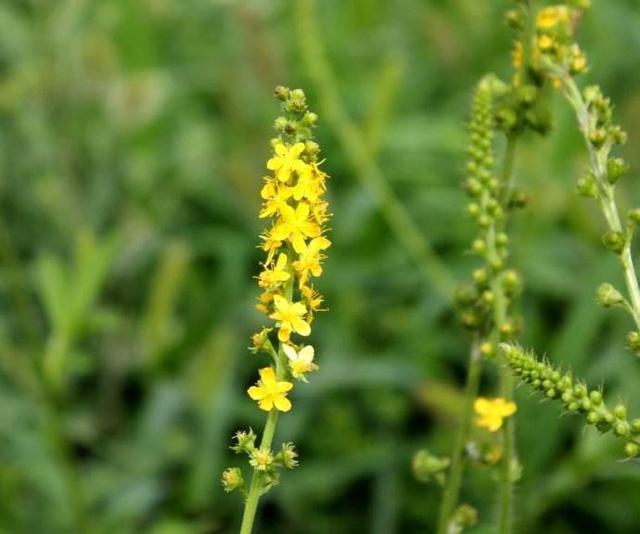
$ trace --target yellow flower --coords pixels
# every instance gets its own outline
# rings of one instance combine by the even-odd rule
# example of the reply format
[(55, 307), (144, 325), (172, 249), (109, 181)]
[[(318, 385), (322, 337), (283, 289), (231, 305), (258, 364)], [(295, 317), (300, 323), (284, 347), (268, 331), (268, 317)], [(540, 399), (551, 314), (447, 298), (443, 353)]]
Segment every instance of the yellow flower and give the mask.
[(311, 333), (311, 328), (308, 322), (303, 319), (307, 311), (306, 306), (300, 302), (291, 302), (285, 298), (276, 294), (274, 297), (275, 312), (268, 317), (278, 321), (279, 330), (278, 337), (281, 342), (285, 342), (289, 340), (292, 331), (297, 333), (302, 336), (307, 336)]
[(267, 253), (266, 263), (270, 264), (274, 256), (277, 251), (282, 245), (281, 241), (273, 238), (273, 231), (265, 231), (259, 236), (264, 242), (258, 247)]
[(320, 308), (324, 300), (323, 296), (317, 291), (312, 287), (306, 286), (302, 286), (300, 290), (306, 301), (310, 314), (317, 311), (327, 311), (324, 309)]
[(260, 378), (256, 386), (252, 386), (246, 391), (251, 399), (258, 401), (259, 408), (265, 411), (271, 411), (274, 407), (280, 411), (287, 412), (291, 409), (292, 405), (290, 401), (286, 398), (287, 394), (293, 387), (292, 383), (285, 381), (277, 381), (274, 371), (272, 367), (266, 367), (259, 370)]
[(249, 460), (250, 465), (254, 467), (257, 471), (265, 471), (269, 469), (273, 462), (273, 456), (270, 450), (261, 449), (257, 449), (252, 452), (250, 462)]
[(283, 206), (281, 213), (281, 220), (273, 229), (271, 235), (272, 239), (280, 241), (289, 240), (294, 248), (295, 252), (299, 253), (303, 250), (306, 238), (318, 237), (321, 232), (320, 226), (316, 223), (309, 220), (309, 213), (310, 211), (308, 203), (299, 203), (295, 210), (290, 205)]
[(299, 352), (289, 345), (283, 343), (282, 348), (289, 361), (290, 370), (293, 377), (307, 382), (305, 374), (319, 369), (318, 365), (313, 362), (314, 356), (314, 348), (311, 346), (304, 346)]
[(513, 48), (512, 57), (512, 64), (515, 69), (520, 69), (523, 64), (523, 45), (521, 41), (516, 41)]
[(271, 268), (267, 268), (262, 272), (260, 274), (258, 278), (258, 285), (262, 288), (272, 288), (290, 279), (291, 275), (286, 269), (288, 259), (286, 254), (280, 253), (276, 262)]
[(326, 238), (321, 236), (313, 239), (309, 244), (304, 246), (303, 251), (299, 254), (299, 259), (293, 262), (293, 266), (299, 275), (300, 286), (305, 285), (310, 274), (315, 277), (319, 277), (323, 273), (321, 262), (325, 257), (320, 253), (331, 246), (331, 242)]
[(570, 22), (570, 10), (565, 6), (548, 6), (539, 11), (536, 21), (536, 26), (540, 29), (547, 29), (551, 28), (560, 22), (565, 23)]
[(261, 191), (261, 195), (265, 202), (262, 209), (259, 214), (259, 218), (265, 218), (280, 212), (285, 205), (287, 205), (287, 199), (291, 197), (293, 193), (292, 188), (285, 185), (278, 186), (272, 179), (264, 185)]
[(476, 399), (474, 406), (474, 410), (478, 416), (476, 420), (477, 426), (488, 429), (491, 432), (496, 432), (502, 427), (503, 419), (512, 415), (516, 412), (517, 408), (515, 403), (506, 400), (502, 398), (488, 399), (480, 397)]
[(297, 182), (293, 189), (293, 197), (297, 202), (304, 198), (308, 199), (313, 204), (326, 189), (325, 180), (326, 175), (315, 165), (308, 165), (303, 171), (299, 173), (299, 177)]
[(287, 182), (290, 178), (292, 173), (296, 172), (300, 173), (306, 169), (307, 164), (299, 159), (306, 146), (302, 143), (297, 143), (291, 147), (278, 142), (275, 147), (275, 156), (268, 160), (267, 164), (267, 168), (276, 172), (276, 177), (283, 182)]
[(537, 40), (538, 48), (543, 51), (547, 51), (553, 47), (555, 43), (553, 38), (546, 34), (542, 34), (544, 35), (539, 36)]

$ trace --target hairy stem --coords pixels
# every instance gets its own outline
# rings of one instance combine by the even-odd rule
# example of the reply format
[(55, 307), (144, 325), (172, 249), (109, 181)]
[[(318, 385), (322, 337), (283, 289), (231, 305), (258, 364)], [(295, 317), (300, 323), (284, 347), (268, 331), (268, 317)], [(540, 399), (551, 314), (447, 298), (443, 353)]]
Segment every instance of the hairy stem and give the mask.
[[(258, 471), (254, 471), (251, 483), (245, 504), (240, 531), (240, 534), (251, 534), (259, 500), (261, 487), (260, 475)], [(269, 449), (272, 443), (278, 417), (278, 411), (274, 409), (269, 412), (260, 443), (260, 449)]]
[[(513, 513), (513, 495), (511, 467), (516, 454), (515, 447), (515, 419), (511, 417), (505, 420), (503, 431), (503, 455), (500, 470), (500, 498), (499, 533), (504, 534), (510, 533)], [(501, 340), (501, 328), (507, 320), (507, 301), (504, 291), (501, 277), (493, 277), (492, 288), (495, 297), (493, 310), (494, 314), (494, 328), (491, 336), (495, 345)], [(502, 196), (502, 204), (505, 205), (514, 175), (513, 170), (515, 158), (516, 137), (508, 136), (502, 172), (501, 183), (507, 194)], [(501, 396), (508, 401), (513, 401), (514, 381), (511, 372), (506, 367), (501, 367), (500, 374), (500, 384)], [(489, 234), (488, 245), (489, 254), (495, 254), (496, 248), (496, 229), (494, 226)]]
[[(574, 79), (565, 72), (559, 72), (565, 91), (565, 95), (574, 109), (580, 130), (584, 138), (589, 154), (590, 167), (601, 189), (600, 206), (610, 231), (617, 232), (625, 231), (622, 226), (613, 186), (608, 183), (607, 176), (607, 159), (611, 147), (608, 143), (598, 151), (589, 141), (592, 131), (587, 105)], [(630, 248), (630, 239), (627, 239), (624, 248), (619, 256), (631, 305), (631, 313), (636, 325), (640, 330), (640, 288)]]
[(464, 450), (470, 433), (473, 415), (473, 405), (478, 393), (481, 375), (482, 359), (479, 341), (476, 337), (472, 343), (471, 347), (464, 398), (462, 417), (451, 458), (451, 466), (443, 496), (437, 534), (447, 534), (451, 517), (457, 505), (464, 467)]

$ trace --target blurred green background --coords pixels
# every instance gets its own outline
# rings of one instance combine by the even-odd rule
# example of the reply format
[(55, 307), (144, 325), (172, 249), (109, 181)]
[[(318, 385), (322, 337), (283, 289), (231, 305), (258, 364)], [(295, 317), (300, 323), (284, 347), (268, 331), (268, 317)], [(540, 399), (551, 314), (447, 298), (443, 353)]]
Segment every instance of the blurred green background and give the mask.
[[(311, 107), (321, 115), (317, 132), (331, 177), (332, 246), (320, 286), (331, 311), (318, 316), (312, 337), (322, 370), (294, 393), (294, 411), (281, 418), (276, 440), (296, 442), (302, 462), (261, 504), (257, 533), (431, 533), (438, 512), (439, 488), (414, 481), (410, 457), (421, 446), (446, 455), (455, 433), (469, 340), (461, 331), (443, 288), (432, 282), (381, 214), (379, 201), (323, 113), (322, 98), (301, 52), (294, 0), (2, 0), (0, 18), (0, 533), (117, 533), (190, 534), (235, 532), (241, 512), (241, 498), (224, 494), (218, 477), (225, 466), (244, 464), (227, 449), (235, 429), (262, 426), (264, 417), (245, 393), (260, 363), (246, 350), (250, 336), (264, 321), (252, 307), (257, 294), (259, 190), (278, 108), (271, 91), (277, 83), (305, 88)], [(507, 0), (317, 0), (317, 25), (344, 104), (360, 130), (372, 159), (455, 281), (465, 280), (477, 262), (466, 251), (474, 229), (464, 214), (463, 178), (466, 117), (474, 84), (487, 70), (509, 78), (511, 33), (501, 22)], [(513, 222), (513, 261), (523, 272), (526, 289), (520, 307), (525, 319), (524, 344), (575, 370), (595, 385), (604, 379), (609, 397), (628, 399), (631, 414), (640, 414), (640, 366), (623, 347), (627, 316), (595, 307), (594, 291), (602, 281), (622, 282), (616, 262), (599, 244), (603, 225), (593, 204), (574, 195), (574, 181), (585, 167), (585, 154), (572, 117), (558, 95), (554, 100), (555, 128), (550, 138), (527, 137), (518, 150), (516, 173), (532, 202)], [(620, 444), (612, 438), (599, 438), (574, 418), (520, 388), (517, 436), (524, 471), (517, 489), (517, 533), (640, 533), (640, 462), (621, 462)], [(624, 152), (638, 176), (640, 165), (640, 6), (636, 0), (596, 0), (579, 33), (593, 67), (587, 79), (599, 82), (617, 105), (617, 116), (631, 136)], [(480, 509), (480, 524), (469, 532), (492, 533), (494, 479), (487, 468), (469, 470), (462, 498)], [(638, 184), (630, 179), (620, 187), (624, 210), (640, 199)], [(489, 372), (482, 391), (491, 395), (494, 377)]]

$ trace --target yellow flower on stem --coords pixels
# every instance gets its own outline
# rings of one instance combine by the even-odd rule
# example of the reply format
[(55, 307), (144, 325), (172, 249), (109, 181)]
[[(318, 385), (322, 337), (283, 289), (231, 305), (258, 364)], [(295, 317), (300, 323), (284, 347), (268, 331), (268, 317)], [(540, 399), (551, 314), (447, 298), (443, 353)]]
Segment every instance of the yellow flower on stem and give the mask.
[(308, 165), (299, 159), (305, 148), (304, 143), (297, 143), (290, 147), (282, 143), (277, 143), (275, 147), (275, 156), (268, 160), (267, 165), (267, 169), (275, 171), (277, 179), (285, 183), (289, 180), (293, 172), (303, 172)]
[(273, 295), (275, 310), (269, 317), (277, 321), (279, 329), (278, 338), (282, 342), (288, 341), (292, 332), (295, 332), (302, 336), (307, 336), (311, 333), (311, 328), (308, 322), (303, 318), (307, 312), (306, 306), (300, 302), (291, 302), (280, 295)]
[(266, 367), (259, 370), (260, 378), (256, 386), (251, 386), (247, 391), (250, 398), (258, 402), (259, 408), (265, 411), (270, 411), (275, 407), (278, 411), (288, 412), (292, 406), (291, 402), (286, 398), (287, 394), (293, 387), (292, 383), (285, 381), (277, 381), (273, 367)]
[(267, 253), (266, 263), (269, 264), (272, 260), (274, 256), (277, 251), (282, 245), (281, 241), (273, 238), (273, 231), (265, 231), (259, 236), (264, 242), (258, 247)]
[(267, 268), (262, 272), (260, 274), (258, 278), (258, 285), (262, 288), (272, 288), (290, 279), (291, 275), (286, 269), (288, 258), (286, 254), (280, 253), (276, 262), (271, 268)]
[(479, 396), (474, 403), (474, 410), (478, 416), (476, 420), (476, 425), (480, 427), (485, 428), (491, 432), (497, 432), (502, 426), (504, 418), (511, 416), (516, 412), (517, 408), (515, 403), (506, 400), (502, 398), (487, 399)]
[(320, 226), (316, 223), (309, 220), (310, 209), (308, 203), (299, 203), (295, 210), (289, 205), (283, 206), (279, 223), (274, 227), (271, 233), (271, 238), (275, 240), (282, 241), (288, 239), (297, 253), (301, 253), (304, 247), (306, 238), (311, 238), (318, 237), (321, 232)]
[(260, 218), (268, 217), (281, 212), (282, 208), (287, 204), (287, 200), (293, 195), (293, 189), (283, 184), (277, 186), (276, 182), (271, 179), (262, 187), (261, 196), (265, 201), (262, 209), (259, 214)]
[(291, 346), (283, 343), (282, 348), (289, 361), (290, 370), (293, 377), (307, 382), (305, 374), (319, 369), (318, 365), (313, 362), (314, 356), (314, 348), (311, 346), (305, 346), (298, 351), (297, 351)]
[(331, 246), (331, 241), (321, 236), (313, 239), (308, 245), (305, 245), (297, 260), (292, 264), (294, 268), (299, 275), (299, 280), (300, 286), (305, 285), (308, 279), (310, 274), (315, 277), (319, 277), (323, 273), (321, 262), (325, 257), (320, 253)]
[(559, 6), (549, 6), (540, 10), (537, 16), (536, 23), (537, 28), (542, 29), (548, 29), (553, 27), (559, 23), (566, 23), (570, 22), (571, 14), (567, 6), (557, 5)]

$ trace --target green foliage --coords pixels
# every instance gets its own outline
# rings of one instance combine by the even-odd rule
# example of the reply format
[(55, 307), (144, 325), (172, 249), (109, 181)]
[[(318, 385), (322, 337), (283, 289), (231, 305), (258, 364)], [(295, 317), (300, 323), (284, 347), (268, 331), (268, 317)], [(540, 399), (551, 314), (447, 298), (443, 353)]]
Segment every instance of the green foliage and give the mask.
[[(258, 428), (262, 419), (243, 391), (254, 379), (245, 342), (260, 324), (251, 307), (258, 292), (257, 207), (273, 112), (271, 89), (278, 83), (306, 87), (309, 101), (320, 104), (301, 55), (291, 3), (280, 0), (62, 0), (54, 2), (6, 0), (0, 8), (0, 531), (34, 533), (98, 532), (173, 534), (227, 533), (236, 530), (242, 503), (225, 496), (219, 474), (236, 457), (226, 448), (235, 428)], [(461, 335), (448, 298), (426, 279), (382, 212), (375, 191), (365, 186), (331, 127), (317, 130), (331, 180), (333, 247), (320, 285), (331, 311), (318, 320), (314, 336), (321, 373), (296, 399), (296, 412), (280, 421), (279, 432), (296, 443), (303, 465), (266, 496), (256, 532), (352, 533), (428, 532), (435, 523), (440, 491), (413, 480), (410, 461), (416, 449), (447, 450), (460, 413), (462, 380), (469, 339)], [(348, 114), (363, 134), (364, 148), (454, 279), (463, 280), (477, 262), (466, 253), (473, 228), (463, 211), (464, 128), (472, 86), (488, 70), (507, 77), (509, 32), (497, 22), (509, 2), (469, 0), (394, 0), (390, 2), (322, 0), (317, 23)], [(575, 197), (572, 181), (587, 169), (584, 149), (571, 114), (550, 94), (558, 112), (550, 139), (526, 136), (515, 168), (531, 199), (525, 215), (515, 219), (510, 252), (525, 281), (523, 344), (556, 356), (591, 384), (606, 379), (608, 397), (630, 399), (629, 413), (640, 413), (638, 361), (623, 352), (624, 322), (593, 304), (594, 292), (603, 280), (624, 288), (616, 258), (599, 243), (606, 230), (590, 203)], [(620, 443), (580, 431), (582, 423), (532, 401), (523, 387), (518, 390), (518, 418), (536, 425), (518, 425), (519, 455), (526, 460), (518, 493), (517, 532), (638, 532), (638, 462), (618, 463)], [(605, 88), (630, 139), (622, 151), (633, 172), (640, 168), (640, 75), (634, 50), (640, 46), (640, 18), (636, 0), (595, 0), (579, 36), (592, 67), (586, 78)], [(480, 511), (474, 533), (485, 532), (495, 484), (471, 469), (464, 499)], [(633, 175), (617, 184), (623, 214), (640, 195)], [(60, 356), (43, 357), (64, 341)]]

